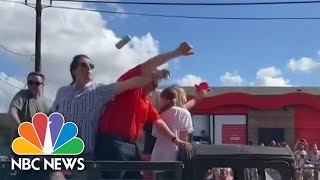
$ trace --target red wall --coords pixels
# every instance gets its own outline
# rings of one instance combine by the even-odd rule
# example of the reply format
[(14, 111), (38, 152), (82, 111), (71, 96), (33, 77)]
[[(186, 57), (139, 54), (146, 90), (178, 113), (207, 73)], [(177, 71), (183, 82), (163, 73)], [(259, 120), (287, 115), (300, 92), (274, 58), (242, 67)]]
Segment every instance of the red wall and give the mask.
[(215, 96), (207, 97), (200, 101), (191, 111), (194, 114), (226, 114), (224, 115), (233, 114), (247, 114), (249, 109), (252, 108), (260, 110), (274, 110), (279, 109), (286, 106), (290, 106), (295, 108), (295, 140), (298, 140), (300, 138), (305, 138), (310, 145), (317, 142), (320, 147), (320, 96), (310, 94), (302, 92), (297, 92), (271, 96), (257, 96), (243, 93), (233, 92), (231, 93), (227, 93)]
[(320, 111), (306, 106), (295, 106), (295, 139), (296, 141), (301, 138), (305, 138), (309, 144), (309, 146), (313, 144), (314, 143), (318, 143), (316, 144), (320, 145)]

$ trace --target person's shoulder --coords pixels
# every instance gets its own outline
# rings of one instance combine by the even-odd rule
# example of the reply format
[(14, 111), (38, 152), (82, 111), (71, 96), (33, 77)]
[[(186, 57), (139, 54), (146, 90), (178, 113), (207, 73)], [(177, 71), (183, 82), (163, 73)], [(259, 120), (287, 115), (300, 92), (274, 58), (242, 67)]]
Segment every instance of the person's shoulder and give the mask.
[(59, 94), (64, 93), (71, 90), (72, 88), (72, 86), (70, 85), (66, 85), (68, 86), (63, 86), (59, 88), (58, 87), (57, 94)]
[(189, 110), (186, 109), (181, 107), (175, 106), (173, 106), (172, 109), (173, 109), (181, 114), (191, 115), (191, 112), (190, 114)]
[(22, 89), (18, 91), (13, 98), (13, 100), (22, 99), (28, 99), (30, 97), (30, 93), (29, 90), (25, 89)]
[(62, 91), (67, 90), (72, 88), (72, 86), (70, 85), (66, 85), (68, 86), (63, 86), (59, 88), (58, 87), (58, 91)]
[(23, 89), (19, 90), (16, 94), (17, 95), (24, 96), (25, 95), (29, 95), (30, 93), (31, 92), (27, 89)]
[(135, 66), (135, 67), (128, 70), (123, 74), (119, 77), (117, 81), (123, 81), (129, 79), (133, 77), (141, 74), (142, 66), (140, 63), (139, 65)]

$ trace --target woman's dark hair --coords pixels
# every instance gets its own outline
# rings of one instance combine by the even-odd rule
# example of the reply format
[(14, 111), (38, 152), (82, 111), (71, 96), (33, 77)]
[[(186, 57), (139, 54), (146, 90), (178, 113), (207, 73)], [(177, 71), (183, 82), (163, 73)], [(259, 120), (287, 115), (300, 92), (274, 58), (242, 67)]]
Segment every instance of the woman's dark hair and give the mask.
[(176, 102), (178, 98), (178, 93), (176, 89), (172, 87), (169, 87), (165, 89), (161, 92), (160, 97), (163, 98), (164, 98), (171, 101), (170, 102), (167, 106), (166, 104), (165, 106), (160, 108), (160, 113), (164, 112), (165, 111), (175, 105), (176, 105)]
[(74, 56), (72, 61), (70, 65), (70, 73), (72, 77), (72, 80), (71, 85), (75, 82), (76, 78), (74, 74), (73, 75), (73, 70), (75, 70), (78, 66), (80, 60), (84, 58), (89, 59), (90, 59), (87, 55), (81, 54), (76, 55)]

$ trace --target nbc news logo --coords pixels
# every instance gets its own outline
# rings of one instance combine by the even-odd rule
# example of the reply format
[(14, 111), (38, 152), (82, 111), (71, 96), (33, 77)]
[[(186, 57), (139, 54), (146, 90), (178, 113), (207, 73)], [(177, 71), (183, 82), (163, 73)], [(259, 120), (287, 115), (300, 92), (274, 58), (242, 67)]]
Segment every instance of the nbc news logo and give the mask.
[[(63, 166), (67, 170), (73, 170), (76, 165), (78, 170), (83, 170), (85, 167), (83, 162), (84, 158), (45, 158), (49, 156), (72, 156), (81, 154), (84, 149), (84, 142), (80, 138), (76, 137), (78, 133), (78, 128), (75, 123), (69, 122), (65, 123), (64, 118), (60, 113), (53, 113), (48, 117), (42, 113), (38, 113), (32, 117), (32, 123), (26, 122), (20, 124), (18, 131), (19, 137), (14, 140), (12, 144), (12, 149), (15, 154), (25, 156), (45, 156), (42, 161), (38, 157), (34, 158), (18, 158), (18, 160), (12, 159), (11, 162), (11, 169), (14, 170), (17, 168), (21, 170), (39, 170), (41, 169), (46, 170), (50, 169), (55, 170), (62, 170)], [(43, 162), (43, 166), (39, 166), (40, 162)]]

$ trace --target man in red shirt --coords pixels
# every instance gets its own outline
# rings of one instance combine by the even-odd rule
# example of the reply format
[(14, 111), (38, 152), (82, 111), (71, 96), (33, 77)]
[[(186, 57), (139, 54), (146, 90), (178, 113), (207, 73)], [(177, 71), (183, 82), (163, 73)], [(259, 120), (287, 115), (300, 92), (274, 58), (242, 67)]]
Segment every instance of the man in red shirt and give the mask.
[[(127, 91), (115, 97), (114, 101), (109, 103), (102, 117), (98, 132), (97, 143), (95, 148), (97, 160), (124, 161), (136, 161), (140, 160), (139, 151), (135, 143), (135, 142), (139, 137), (144, 124), (151, 123), (162, 133), (176, 144), (187, 143), (180, 140), (172, 133), (163, 120), (160, 119), (160, 116), (155, 108), (152, 104), (149, 96), (148, 95), (157, 88), (160, 79), (155, 79), (153, 83), (146, 85), (146, 86)], [(165, 70), (159, 71), (158, 72), (157, 67), (176, 57), (182, 56), (187, 56), (193, 54), (192, 49), (189, 44), (183, 42), (173, 51), (156, 56), (130, 70), (121, 76), (117, 81), (122, 81), (137, 76), (146, 75), (154, 73), (163, 77), (169, 72)], [(139, 179), (142, 177), (137, 173), (127, 173), (123, 172), (107, 172), (103, 174), (103, 179), (118, 179), (127, 178)]]

